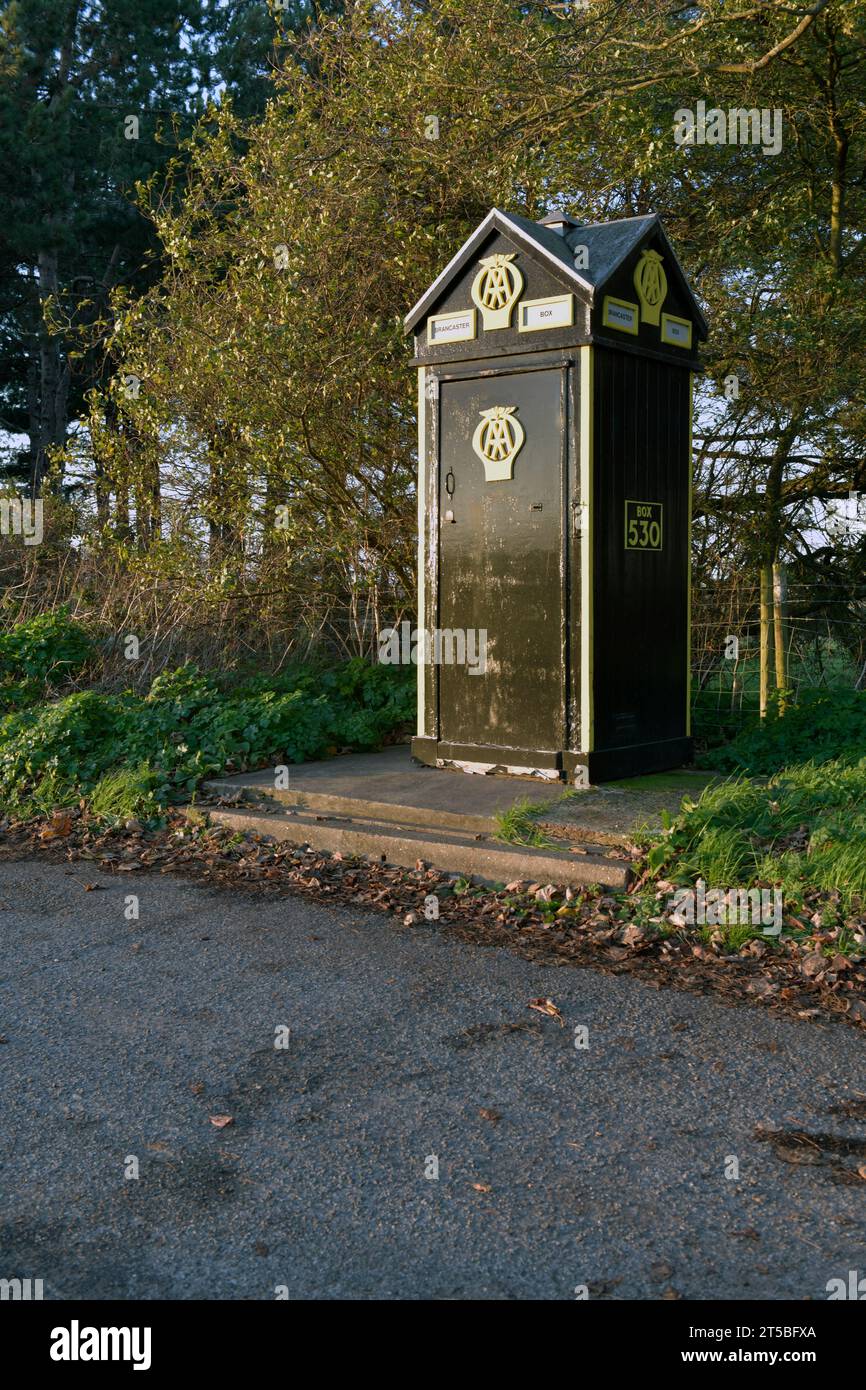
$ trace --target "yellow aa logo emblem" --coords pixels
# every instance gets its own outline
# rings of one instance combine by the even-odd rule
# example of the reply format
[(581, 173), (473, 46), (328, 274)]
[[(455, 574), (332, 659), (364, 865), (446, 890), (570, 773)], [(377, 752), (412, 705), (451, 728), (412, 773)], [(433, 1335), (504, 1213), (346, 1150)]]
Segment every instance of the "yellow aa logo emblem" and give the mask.
[(644, 250), (634, 273), (634, 283), (641, 305), (643, 322), (657, 326), (659, 324), (661, 307), (665, 299), (668, 286), (661, 255), (653, 250)]
[(481, 312), (484, 330), (507, 328), (510, 323), (511, 311), (522, 290), (524, 282), (522, 274), (513, 262), (517, 253), (506, 254), (498, 253), (480, 260), (480, 268), (471, 287), (471, 297)]
[(525, 439), (525, 433), (520, 422), (516, 417), (517, 406), (497, 406), (481, 412), (481, 419), (473, 435), (472, 448), (484, 465), (486, 481), (507, 480), (513, 478), (513, 463)]

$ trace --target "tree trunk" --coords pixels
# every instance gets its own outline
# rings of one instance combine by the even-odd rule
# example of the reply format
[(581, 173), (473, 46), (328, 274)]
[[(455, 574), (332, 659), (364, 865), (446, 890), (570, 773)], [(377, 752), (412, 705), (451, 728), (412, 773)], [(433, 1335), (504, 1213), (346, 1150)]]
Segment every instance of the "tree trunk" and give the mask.
[[(62, 350), (62, 341), (59, 336), (50, 333), (43, 317), (39, 330), (39, 388), (40, 404), (36, 438), (31, 440), (31, 454), (33, 461), (31, 492), (34, 498), (41, 493), (44, 479), (50, 465), (52, 450), (65, 445), (68, 420), (69, 364)], [(40, 312), (44, 317), (44, 307), (48, 298), (57, 295), (59, 286), (57, 254), (52, 251), (40, 250), (38, 254)]]

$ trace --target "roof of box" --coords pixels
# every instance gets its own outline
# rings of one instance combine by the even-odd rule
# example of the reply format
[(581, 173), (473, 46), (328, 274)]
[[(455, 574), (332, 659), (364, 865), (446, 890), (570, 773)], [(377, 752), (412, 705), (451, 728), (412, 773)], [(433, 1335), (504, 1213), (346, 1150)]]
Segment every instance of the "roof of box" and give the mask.
[[(707, 336), (708, 326), (686, 277), (670, 244), (657, 214), (623, 218), (608, 223), (578, 224), (564, 217), (555, 218), (560, 224), (571, 223), (563, 234), (542, 222), (534, 222), (516, 213), (505, 213), (494, 207), (487, 215), (417, 302), (404, 320), (405, 332), (412, 331), (427, 314), (453, 278), (462, 271), (491, 231), (498, 231), (531, 248), (583, 292), (583, 297), (594, 303), (600, 289), (640, 243), (655, 233), (661, 238), (666, 253), (692, 304), (702, 338)], [(578, 270), (574, 263), (575, 248), (579, 246), (587, 247), (587, 268)]]

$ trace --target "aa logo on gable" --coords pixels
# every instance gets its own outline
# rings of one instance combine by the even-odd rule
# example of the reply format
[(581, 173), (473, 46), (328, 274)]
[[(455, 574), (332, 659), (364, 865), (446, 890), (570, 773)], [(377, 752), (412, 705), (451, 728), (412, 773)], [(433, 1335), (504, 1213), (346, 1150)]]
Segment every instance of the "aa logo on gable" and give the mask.
[(633, 280), (641, 305), (642, 321), (658, 327), (661, 307), (667, 294), (668, 284), (662, 261), (662, 256), (654, 250), (645, 250), (635, 270)]
[(473, 435), (472, 448), (484, 465), (486, 481), (507, 480), (513, 478), (513, 463), (525, 440), (525, 432), (515, 414), (517, 406), (495, 406), (481, 412), (481, 420)]
[(471, 286), (471, 297), (481, 312), (484, 330), (509, 328), (511, 311), (523, 288), (524, 280), (521, 272), (513, 263), (517, 253), (497, 253), (480, 260), (480, 268)]

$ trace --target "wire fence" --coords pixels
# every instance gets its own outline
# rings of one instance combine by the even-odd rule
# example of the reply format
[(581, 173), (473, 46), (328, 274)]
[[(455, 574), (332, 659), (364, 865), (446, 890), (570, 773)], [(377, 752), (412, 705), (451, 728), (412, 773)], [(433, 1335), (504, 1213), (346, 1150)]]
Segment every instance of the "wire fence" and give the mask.
[[(696, 585), (692, 600), (692, 686), (697, 734), (734, 731), (760, 712), (760, 584), (758, 575), (751, 579)], [(858, 584), (843, 578), (823, 577), (819, 580), (789, 579), (782, 611), (781, 643), (785, 656), (785, 689), (795, 703), (821, 690), (866, 689), (866, 582)], [(776, 649), (775, 622), (771, 622), (769, 633), (771, 682), (770, 699), (775, 699)]]

